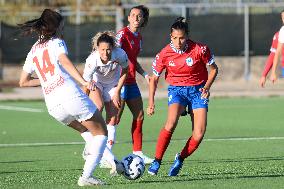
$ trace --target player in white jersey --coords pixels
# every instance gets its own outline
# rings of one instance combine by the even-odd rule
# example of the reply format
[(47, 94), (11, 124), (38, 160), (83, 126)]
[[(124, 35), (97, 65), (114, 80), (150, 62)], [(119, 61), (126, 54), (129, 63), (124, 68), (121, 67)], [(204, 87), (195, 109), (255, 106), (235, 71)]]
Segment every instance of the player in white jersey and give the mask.
[[(20, 24), (22, 30), (24, 35), (29, 35), (35, 32), (39, 37), (38, 41), (34, 44), (27, 56), (20, 79), (19, 83), (21, 87), (26, 87), (41, 86), (43, 91), (47, 108), (50, 115), (60, 122), (80, 132), (81, 135), (89, 146), (89, 154), (86, 158), (82, 174), (78, 181), (78, 186), (95, 185), (101, 185), (105, 182), (93, 177), (93, 173), (103, 154), (111, 154), (110, 150), (106, 147), (107, 136), (107, 131), (105, 123), (101, 113), (73, 79), (90, 90), (94, 90), (94, 83), (85, 81), (67, 56), (68, 52), (64, 41), (61, 35), (64, 23), (63, 18), (59, 13), (49, 9), (45, 9), (39, 18)], [(32, 76), (34, 71), (38, 78)], [(114, 159), (114, 156), (108, 155)]]
[[(89, 92), (89, 96), (96, 105), (101, 112), (104, 106), (105, 107), (106, 115), (106, 121), (108, 133), (108, 137), (107, 146), (112, 149), (116, 136), (116, 126), (118, 109), (120, 108), (120, 97), (121, 89), (126, 79), (127, 74), (128, 70), (128, 59), (126, 54), (124, 50), (115, 46), (115, 34), (109, 30), (104, 32), (100, 32), (94, 36), (92, 40), (93, 50), (89, 56), (86, 60), (83, 76), (86, 81), (94, 81), (96, 86), (95, 90)], [(107, 167), (108, 162), (101, 161), (101, 167)]]

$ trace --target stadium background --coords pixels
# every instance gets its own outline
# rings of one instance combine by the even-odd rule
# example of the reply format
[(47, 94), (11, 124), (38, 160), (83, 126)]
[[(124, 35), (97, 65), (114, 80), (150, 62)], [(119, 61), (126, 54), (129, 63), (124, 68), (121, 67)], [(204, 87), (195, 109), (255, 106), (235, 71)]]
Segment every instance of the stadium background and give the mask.
[(30, 47), (34, 42), (35, 38), (22, 38), (16, 25), (32, 18), (36, 18), (44, 8), (51, 8), (59, 10), (65, 17), (65, 24), (64, 35), (69, 51), (69, 56), (74, 63), (82, 70), (83, 64), (91, 49), (91, 37), (99, 31), (106, 30), (116, 30), (127, 24), (127, 14), (131, 6), (139, 4), (146, 4), (150, 9), (150, 19), (147, 27), (142, 30), (143, 40), (143, 50), (139, 59), (143, 66), (149, 71), (151, 70), (151, 62), (156, 53), (169, 42), (169, 27), (177, 16), (185, 16), (190, 22), (190, 36), (193, 40), (207, 44), (216, 56), (217, 63), (221, 69), (217, 81), (233, 81), (237, 80), (254, 81), (259, 78), (269, 50), (274, 33), (281, 27), (280, 11), (284, 8), (284, 2), (277, 0), (268, 1), (264, 0), (231, 0), (227, 1), (219, 0), (203, 0), (199, 1), (191, 0), (180, 0), (176, 1), (168, 0), (144, 0), (140, 1), (120, 0), (93, 1), (87, 0), (59, 0), (55, 1), (15, 0), (9, 1), (5, 0), (1, 0), (0, 17), (0, 88), (17, 82), (20, 71), (26, 55)]

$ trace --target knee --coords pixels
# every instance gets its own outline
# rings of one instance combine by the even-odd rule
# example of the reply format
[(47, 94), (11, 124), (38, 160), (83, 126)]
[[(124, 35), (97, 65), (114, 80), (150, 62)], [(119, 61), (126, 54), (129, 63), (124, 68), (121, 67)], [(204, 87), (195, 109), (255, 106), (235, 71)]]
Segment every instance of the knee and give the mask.
[(135, 120), (144, 120), (144, 111), (142, 110), (140, 111), (135, 115), (135, 113), (133, 116)]
[(193, 134), (194, 139), (200, 142), (203, 138), (205, 133), (205, 129), (197, 129), (199, 130), (195, 130), (194, 129)]
[(167, 131), (174, 132), (175, 128), (177, 124), (177, 121), (173, 120), (167, 120), (166, 125), (165, 123), (165, 128)]

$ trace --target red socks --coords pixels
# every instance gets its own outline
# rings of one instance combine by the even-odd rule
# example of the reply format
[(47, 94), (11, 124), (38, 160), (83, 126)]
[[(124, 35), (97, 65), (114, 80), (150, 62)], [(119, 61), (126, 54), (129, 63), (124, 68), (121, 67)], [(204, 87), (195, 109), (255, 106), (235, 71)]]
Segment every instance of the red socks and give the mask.
[(191, 155), (198, 147), (201, 141), (197, 142), (199, 141), (197, 141), (192, 137), (190, 137), (187, 142), (180, 154), (181, 158), (184, 159)]
[(133, 120), (132, 125), (131, 134), (132, 132), (132, 139), (133, 147), (133, 151), (142, 151), (142, 135), (143, 137), (142, 130), (143, 120)]
[(158, 160), (162, 160), (164, 154), (170, 142), (172, 136), (172, 132), (168, 131), (164, 128), (160, 131), (160, 132), (157, 143), (156, 148), (156, 153), (155, 158)]

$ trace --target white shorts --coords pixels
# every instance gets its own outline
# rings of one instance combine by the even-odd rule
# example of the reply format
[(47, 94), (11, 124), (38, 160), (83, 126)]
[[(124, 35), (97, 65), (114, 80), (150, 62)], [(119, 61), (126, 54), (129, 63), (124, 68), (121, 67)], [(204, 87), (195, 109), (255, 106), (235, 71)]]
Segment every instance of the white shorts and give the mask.
[(109, 83), (111, 84), (106, 84), (98, 82), (96, 82), (96, 86), (101, 90), (102, 94), (102, 95), (104, 102), (108, 102), (111, 101), (112, 98), (116, 89), (117, 83), (118, 82)]
[(49, 108), (48, 106), (48, 113), (58, 121), (66, 125), (70, 124), (72, 121), (76, 120), (80, 122), (83, 121), (90, 119), (94, 114), (96, 112), (97, 108), (89, 98), (89, 97), (84, 94), (79, 95), (81, 96), (74, 96), (76, 97), (66, 99), (54, 106)]

